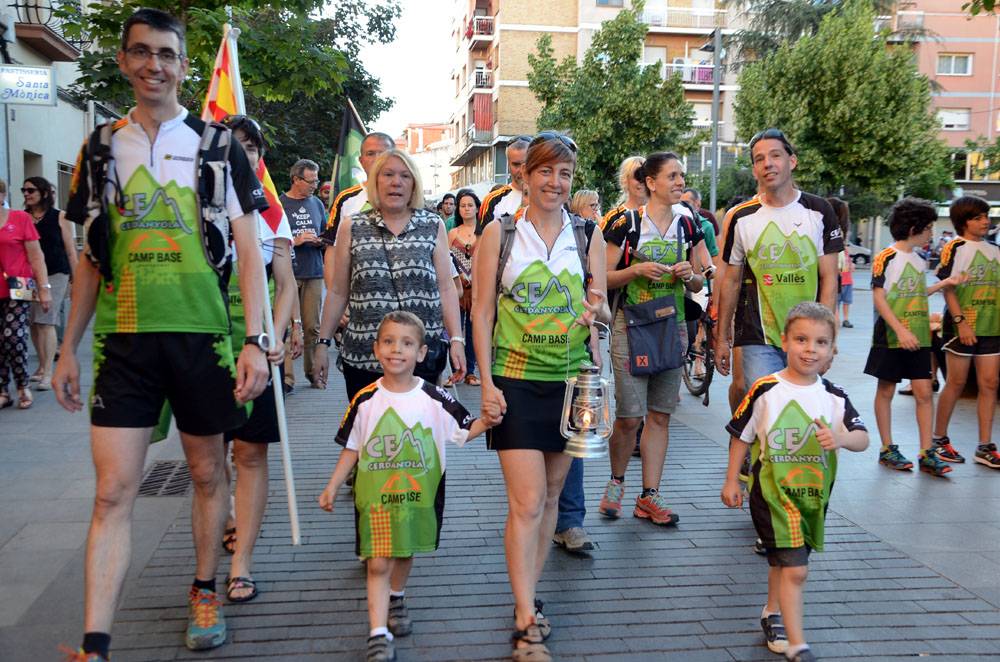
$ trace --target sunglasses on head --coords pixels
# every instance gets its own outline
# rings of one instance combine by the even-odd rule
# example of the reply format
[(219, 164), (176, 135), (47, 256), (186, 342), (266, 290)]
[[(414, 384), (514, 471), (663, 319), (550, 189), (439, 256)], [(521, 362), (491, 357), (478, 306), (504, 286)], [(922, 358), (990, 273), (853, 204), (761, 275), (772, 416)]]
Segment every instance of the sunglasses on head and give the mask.
[(763, 139), (775, 139), (781, 141), (790, 154), (794, 154), (795, 151), (790, 142), (783, 132), (776, 128), (768, 128), (754, 135), (749, 142), (749, 148), (751, 152), (756, 144)]
[(553, 140), (559, 140), (575, 154), (577, 151), (577, 145), (572, 139), (565, 135), (554, 131), (544, 131), (537, 134), (529, 143), (529, 148), (533, 147), (536, 145)]

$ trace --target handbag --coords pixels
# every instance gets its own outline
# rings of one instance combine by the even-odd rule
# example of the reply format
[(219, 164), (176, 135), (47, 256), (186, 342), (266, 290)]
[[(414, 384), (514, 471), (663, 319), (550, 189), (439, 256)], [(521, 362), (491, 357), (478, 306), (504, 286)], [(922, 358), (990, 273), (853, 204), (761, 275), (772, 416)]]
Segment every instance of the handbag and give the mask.
[(10, 291), (10, 299), (20, 301), (35, 301), (37, 288), (35, 279), (30, 277), (16, 276), (10, 276), (5, 273), (4, 277), (6, 284)]

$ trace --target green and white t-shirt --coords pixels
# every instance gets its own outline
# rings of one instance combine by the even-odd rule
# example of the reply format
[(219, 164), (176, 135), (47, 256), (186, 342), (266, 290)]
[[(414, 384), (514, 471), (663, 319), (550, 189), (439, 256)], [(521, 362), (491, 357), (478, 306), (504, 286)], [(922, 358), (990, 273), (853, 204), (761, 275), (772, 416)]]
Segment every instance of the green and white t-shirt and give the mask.
[[(131, 113), (115, 124), (111, 142), (112, 163), (105, 192), (110, 214), (110, 252), (113, 283), (101, 283), (96, 306), (94, 333), (185, 332), (229, 334), (230, 327), (225, 298), (225, 285), (209, 264), (204, 251), (196, 183), (199, 146), (205, 123), (183, 110), (175, 117), (162, 123), (153, 143)], [(226, 206), (231, 220), (268, 207), (262, 189), (240, 145), (234, 140), (230, 150), (226, 186)], [(71, 221), (82, 224), (87, 219), (89, 164), (85, 144), (78, 159), (66, 212)]]
[(446, 442), (465, 445), (474, 418), (446, 390), (419, 379), (413, 389), (402, 394), (385, 390), (380, 379), (358, 392), (347, 410), (336, 438), (337, 443), (358, 452), (357, 474), (354, 485), (358, 544), (356, 553), (363, 558), (382, 557), (406, 557), (418, 552), (429, 552), (437, 549), (445, 496)]
[(766, 548), (796, 548), (805, 545), (822, 552), (824, 541), (824, 519), (836, 473), (837, 456), (835, 451), (824, 451), (816, 438), (817, 427), (813, 419), (820, 419), (835, 432), (865, 430), (865, 426), (843, 389), (820, 377), (808, 387), (793, 384), (776, 373), (757, 380), (738, 407), (726, 429), (734, 437), (751, 445), (752, 470), (748, 487), (750, 508), (755, 528)]
[(819, 257), (839, 253), (844, 249), (842, 232), (833, 209), (825, 199), (800, 191), (795, 201), (781, 208), (765, 206), (757, 196), (735, 208), (723, 250), (723, 258), (728, 265), (743, 267), (741, 287), (735, 313), (734, 344), (738, 346), (767, 344), (781, 347), (780, 338), (788, 312), (798, 303), (817, 300), (819, 293)]
[[(962, 313), (977, 337), (1000, 336), (1000, 248), (985, 241), (971, 241), (959, 236), (947, 244), (942, 252), (937, 274), (940, 279), (945, 279), (956, 273), (966, 273), (969, 277), (965, 283), (956, 287), (955, 292), (962, 309)], [(946, 338), (957, 334), (950, 313), (946, 308), (943, 328)]]
[(583, 313), (584, 275), (569, 214), (563, 210), (563, 225), (551, 251), (522, 212), (518, 212), (510, 255), (503, 272), (497, 306), (497, 320), (493, 336), (494, 357), (493, 375), (524, 380), (562, 381), (569, 375), (575, 375), (581, 363), (588, 359), (587, 346), (590, 330), (573, 322)]
[[(893, 313), (901, 323), (917, 337), (921, 347), (931, 347), (929, 313), (925, 279), (926, 263), (915, 251), (904, 252), (890, 246), (879, 253), (873, 261), (871, 287), (884, 289), (887, 302)], [(872, 346), (894, 348), (900, 347), (897, 334), (876, 311)]]

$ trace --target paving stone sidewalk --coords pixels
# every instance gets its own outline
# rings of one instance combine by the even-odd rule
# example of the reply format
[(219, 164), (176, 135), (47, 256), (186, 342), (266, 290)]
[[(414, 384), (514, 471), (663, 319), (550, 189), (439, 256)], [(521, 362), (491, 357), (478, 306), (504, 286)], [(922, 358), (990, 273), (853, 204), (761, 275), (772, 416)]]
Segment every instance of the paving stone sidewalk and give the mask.
[[(727, 509), (718, 501), (726, 454), (722, 441), (675, 423), (665, 475), (666, 497), (681, 518), (679, 527), (668, 530), (628, 516), (616, 521), (603, 520), (595, 513), (607, 473), (607, 460), (587, 461), (588, 527), (598, 546), (591, 556), (575, 557), (554, 549), (538, 590), (555, 629), (548, 645), (558, 660), (778, 660), (764, 648), (757, 620), (766, 595), (767, 563), (751, 551), (753, 532), (747, 512)], [(194, 562), (186, 507), (127, 590), (114, 630), (114, 660), (230, 659), (361, 660), (367, 629), (363, 567), (353, 555), (354, 527), (350, 493), (342, 490), (333, 516), (314, 505), (340, 452), (332, 440), (346, 401), (340, 386), (322, 392), (300, 387), (288, 401), (303, 545), (292, 547), (278, 449), (271, 453), (271, 496), (255, 558), (254, 573), (262, 593), (253, 603), (225, 606), (230, 632), (226, 646), (198, 655), (183, 648), (186, 588)], [(820, 659), (1000, 659), (1000, 610), (831, 511), (827, 523), (828, 552), (813, 556), (806, 600), (808, 638)], [(396, 642), (400, 661), (509, 659), (512, 606), (503, 554), (504, 490), (498, 460), (479, 438), (463, 449), (449, 448), (446, 510), (440, 551), (417, 559), (407, 591), (415, 633)], [(478, 389), (459, 387), (460, 396), (472, 411), (478, 411)], [(638, 460), (630, 467), (627, 499), (635, 497)]]

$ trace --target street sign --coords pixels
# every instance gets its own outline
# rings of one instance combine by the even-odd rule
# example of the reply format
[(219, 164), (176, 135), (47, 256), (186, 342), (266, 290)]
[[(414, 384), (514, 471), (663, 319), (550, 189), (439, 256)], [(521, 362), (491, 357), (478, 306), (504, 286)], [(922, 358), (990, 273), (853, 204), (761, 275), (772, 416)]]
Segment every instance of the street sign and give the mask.
[(57, 91), (53, 67), (22, 66), (16, 65), (0, 65), (0, 103), (51, 106), (55, 106), (57, 102)]

